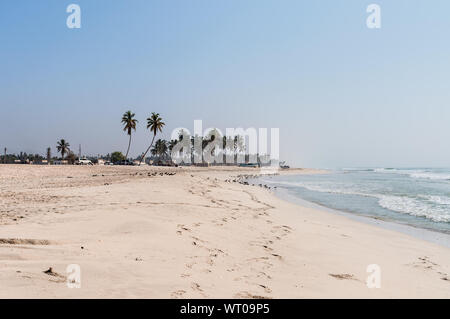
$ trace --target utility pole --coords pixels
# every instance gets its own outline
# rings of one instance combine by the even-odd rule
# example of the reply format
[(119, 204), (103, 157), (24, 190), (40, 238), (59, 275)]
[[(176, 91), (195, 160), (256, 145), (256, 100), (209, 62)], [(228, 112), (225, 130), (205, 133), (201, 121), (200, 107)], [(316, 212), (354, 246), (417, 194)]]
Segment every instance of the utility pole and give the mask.
[(79, 144), (79, 160), (81, 160), (81, 144)]

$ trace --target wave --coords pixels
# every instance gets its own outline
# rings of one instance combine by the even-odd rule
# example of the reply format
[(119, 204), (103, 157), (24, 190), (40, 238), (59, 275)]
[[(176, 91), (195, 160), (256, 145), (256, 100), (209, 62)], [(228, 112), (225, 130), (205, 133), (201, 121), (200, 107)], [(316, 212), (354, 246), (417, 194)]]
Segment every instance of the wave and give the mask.
[(372, 168), (343, 168), (340, 170), (345, 171), (363, 172), (372, 172), (375, 170)]
[(442, 205), (449, 205), (450, 207), (450, 198), (445, 196), (429, 195), (420, 195), (417, 197), (421, 197), (424, 198), (430, 202), (431, 202)]
[(450, 222), (450, 209), (440, 206), (431, 205), (426, 202), (418, 200), (414, 198), (407, 197), (393, 196), (382, 196), (378, 202), (381, 207), (400, 213), (405, 213), (413, 216), (424, 217), (432, 220), (436, 222)]
[(345, 187), (345, 185), (337, 183), (327, 183), (327, 187), (316, 183), (279, 181), (275, 183), (281, 186), (300, 187), (315, 192), (334, 194), (359, 196), (376, 198), (379, 206), (394, 212), (420, 217), (424, 217), (435, 222), (450, 222), (450, 197), (445, 196), (429, 195), (419, 194), (415, 198), (404, 195), (389, 195), (376, 193), (372, 193), (361, 188)]
[(428, 172), (425, 171), (421, 172), (417, 172), (409, 174), (410, 177), (415, 178), (427, 179), (434, 180), (450, 180), (450, 174), (446, 173), (442, 173)]
[(439, 172), (428, 170), (414, 169), (416, 170), (408, 169), (382, 168), (377, 168), (372, 171), (378, 173), (396, 174), (405, 175), (417, 179), (442, 180), (450, 180), (450, 172)]
[(373, 169), (374, 172), (381, 173), (400, 173), (401, 170), (400, 170), (393, 168), (377, 168)]
[[(352, 195), (356, 195), (368, 197), (374, 197), (371, 195), (363, 192), (359, 192), (355, 190), (352, 188), (340, 188), (335, 186), (339, 186), (343, 187), (343, 185), (339, 185), (335, 184), (329, 186), (333, 186), (333, 188), (329, 188), (321, 186), (316, 184), (301, 182), (285, 182), (277, 181), (276, 184), (281, 185), (288, 186), (301, 187), (311, 191), (319, 192), (324, 193), (339, 194)], [(268, 184), (271, 181), (267, 181)]]

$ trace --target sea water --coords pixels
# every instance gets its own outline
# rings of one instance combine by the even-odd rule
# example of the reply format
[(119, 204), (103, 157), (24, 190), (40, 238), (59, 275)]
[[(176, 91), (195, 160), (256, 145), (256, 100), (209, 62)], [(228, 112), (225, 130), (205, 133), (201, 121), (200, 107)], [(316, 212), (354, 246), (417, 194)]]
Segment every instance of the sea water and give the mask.
[(330, 171), (325, 174), (280, 176), (270, 176), (262, 177), (258, 182), (286, 191), (290, 195), (336, 210), (409, 225), (450, 234), (450, 169), (436, 168), (348, 168)]

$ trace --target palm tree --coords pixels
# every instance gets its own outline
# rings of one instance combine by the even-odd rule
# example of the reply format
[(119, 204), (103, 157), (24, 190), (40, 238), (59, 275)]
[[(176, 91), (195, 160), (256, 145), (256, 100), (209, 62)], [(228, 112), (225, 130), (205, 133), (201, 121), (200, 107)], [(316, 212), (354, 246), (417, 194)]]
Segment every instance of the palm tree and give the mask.
[(162, 157), (164, 157), (168, 155), (167, 149), (168, 150), (167, 142), (165, 140), (159, 139), (155, 142), (155, 145), (151, 151), (152, 155)]
[(141, 158), (139, 164), (140, 165), (144, 159), (146, 155), (151, 148), (153, 144), (155, 138), (158, 131), (162, 132), (162, 128), (166, 125), (165, 124), (162, 120), (158, 113), (153, 112), (149, 118), (147, 118), (147, 129), (151, 129), (149, 130), (154, 134), (150, 145), (146, 151)]
[(47, 164), (50, 165), (51, 159), (51, 149), (49, 146), (47, 149), (47, 155), (46, 153), (47, 157)]
[(135, 119), (134, 118), (135, 114), (130, 111), (126, 111), (128, 112), (124, 113), (122, 118), (121, 123), (124, 124), (124, 129), (122, 130), (126, 131), (129, 136), (129, 142), (127, 151), (125, 156), (126, 160), (128, 158), (128, 154), (130, 149), (131, 141), (132, 130), (134, 129), (136, 132), (136, 124), (139, 122)]
[(70, 149), (70, 145), (65, 139), (61, 139), (61, 140), (57, 142), (57, 148), (58, 152), (60, 152), (62, 156), (62, 160), (64, 160), (64, 156)]
[(233, 154), (234, 148), (234, 138), (231, 136), (225, 136), (227, 135), (223, 136), (223, 155), (224, 159), (223, 163), (228, 164), (234, 164), (232, 163), (228, 163), (228, 156), (233, 156), (233, 160), (234, 158)]

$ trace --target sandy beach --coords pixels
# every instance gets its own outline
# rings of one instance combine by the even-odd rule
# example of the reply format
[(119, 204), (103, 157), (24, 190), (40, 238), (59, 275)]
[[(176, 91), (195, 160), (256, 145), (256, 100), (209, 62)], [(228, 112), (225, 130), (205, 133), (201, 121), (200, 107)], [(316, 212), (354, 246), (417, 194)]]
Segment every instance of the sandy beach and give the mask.
[[(450, 249), (397, 232), (352, 220), (343, 216), (286, 202), (278, 198), (267, 189), (233, 182), (237, 175), (256, 173), (256, 168), (174, 168), (142, 167), (1, 165), (0, 170), (0, 298), (417, 298), (450, 298)], [(367, 288), (367, 265), (378, 264), (381, 271), (381, 288)], [(68, 288), (66, 267), (72, 264), (79, 265), (81, 270), (81, 288)], [(314, 170), (290, 170), (289, 174), (313, 173)]]

